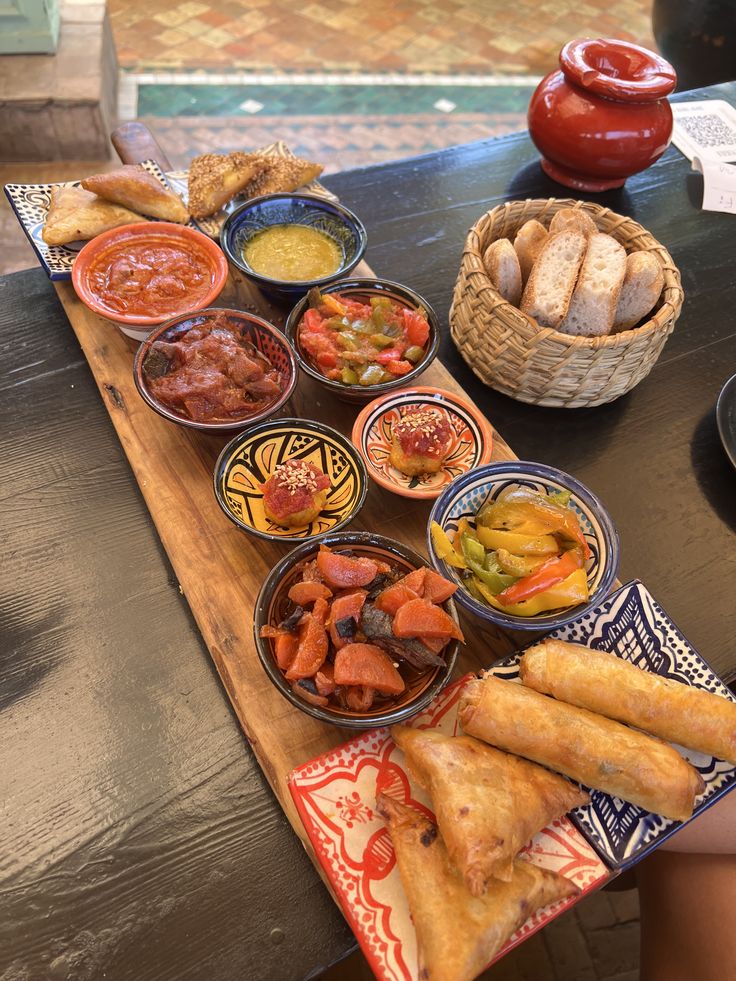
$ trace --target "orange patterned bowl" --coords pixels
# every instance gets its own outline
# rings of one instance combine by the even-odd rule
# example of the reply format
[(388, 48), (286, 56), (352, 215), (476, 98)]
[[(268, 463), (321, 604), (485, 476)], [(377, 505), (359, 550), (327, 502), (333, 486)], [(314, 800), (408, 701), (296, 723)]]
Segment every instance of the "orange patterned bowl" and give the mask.
[[(432, 387), (422, 386), (387, 394), (372, 401), (358, 415), (352, 431), (352, 440), (363, 458), (370, 476), (380, 486), (399, 495), (419, 499), (435, 499), (453, 479), (490, 461), (493, 437), (491, 425), (472, 403), (449, 391)], [(438, 472), (408, 476), (391, 464), (392, 429), (405, 415), (425, 409), (434, 410), (448, 421), (452, 432), (450, 450)]]

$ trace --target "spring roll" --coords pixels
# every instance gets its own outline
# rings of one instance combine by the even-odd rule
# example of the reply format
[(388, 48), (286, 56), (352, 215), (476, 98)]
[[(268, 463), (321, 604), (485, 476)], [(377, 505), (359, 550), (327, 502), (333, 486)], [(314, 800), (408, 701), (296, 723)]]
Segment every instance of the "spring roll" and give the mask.
[(459, 719), (466, 733), (508, 752), (514, 753), (557, 771), (586, 786), (597, 789), (674, 820), (684, 821), (691, 817), (695, 799), (705, 788), (700, 774), (670, 746), (661, 741), (591, 712), (548, 697), (522, 685), (488, 675), (469, 683), (459, 705)]
[(643, 670), (615, 655), (556, 640), (547, 640), (527, 650), (521, 660), (520, 671), (523, 684), (538, 691), (636, 727), (668, 741), (736, 764), (736, 704), (725, 698)]

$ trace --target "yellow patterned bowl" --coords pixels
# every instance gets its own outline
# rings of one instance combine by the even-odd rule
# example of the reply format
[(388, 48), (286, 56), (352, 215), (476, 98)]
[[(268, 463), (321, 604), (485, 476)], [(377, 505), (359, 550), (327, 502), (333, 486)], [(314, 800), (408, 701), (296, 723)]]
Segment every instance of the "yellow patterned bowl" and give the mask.
[[(216, 463), (214, 473), (214, 489), (217, 500), (224, 513), (242, 530), (254, 536), (276, 542), (293, 543), (335, 532), (346, 526), (359, 512), (365, 502), (368, 480), (363, 460), (348, 438), (332, 428), (317, 422), (294, 418), (282, 418), (263, 422), (238, 435), (225, 446)], [(293, 459), (304, 460), (319, 467), (331, 480), (324, 508), (310, 524), (298, 527), (287, 527), (274, 523), (265, 513), (263, 501), (263, 486), (280, 464)]]

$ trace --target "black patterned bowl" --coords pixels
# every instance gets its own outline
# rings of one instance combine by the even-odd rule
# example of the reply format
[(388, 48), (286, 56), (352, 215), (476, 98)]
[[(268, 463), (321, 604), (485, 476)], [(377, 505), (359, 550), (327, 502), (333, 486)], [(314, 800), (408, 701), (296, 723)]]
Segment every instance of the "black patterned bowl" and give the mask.
[[(224, 448), (215, 465), (214, 478), (215, 495), (224, 513), (245, 532), (260, 538), (276, 542), (293, 543), (335, 532), (347, 525), (358, 513), (364, 504), (368, 485), (367, 473), (362, 458), (349, 439), (337, 431), (321, 423), (295, 418), (282, 418), (262, 423), (237, 436)], [(311, 524), (296, 528), (275, 524), (264, 512), (262, 486), (272, 475), (279, 465), (291, 459), (304, 460), (317, 466), (329, 477), (331, 483), (324, 508)]]
[[(187, 427), (210, 433), (226, 433), (245, 429), (273, 415), (288, 401), (296, 385), (297, 373), (294, 354), (286, 338), (275, 326), (250, 313), (222, 308), (209, 308), (200, 312), (183, 314), (166, 322), (152, 332), (137, 350), (133, 368), (135, 384), (141, 396), (152, 409), (168, 420)], [(198, 422), (160, 402), (150, 390), (149, 382), (161, 368), (161, 361), (151, 349), (156, 341), (172, 342), (179, 339), (195, 326), (223, 313), (237, 327), (242, 338), (249, 342), (279, 370), (282, 381), (280, 394), (274, 401), (259, 411), (229, 421)]]
[[(263, 293), (280, 302), (293, 304), (313, 287), (322, 287), (349, 274), (363, 257), (367, 243), (367, 233), (362, 223), (352, 212), (337, 203), (306, 194), (278, 193), (252, 199), (232, 213), (223, 226), (220, 238), (221, 246), (229, 261), (252, 281)], [(244, 259), (243, 250), (253, 237), (268, 227), (284, 224), (298, 224), (307, 225), (325, 234), (337, 243), (343, 254), (342, 262), (334, 273), (318, 279), (288, 282), (276, 280), (255, 272)]]

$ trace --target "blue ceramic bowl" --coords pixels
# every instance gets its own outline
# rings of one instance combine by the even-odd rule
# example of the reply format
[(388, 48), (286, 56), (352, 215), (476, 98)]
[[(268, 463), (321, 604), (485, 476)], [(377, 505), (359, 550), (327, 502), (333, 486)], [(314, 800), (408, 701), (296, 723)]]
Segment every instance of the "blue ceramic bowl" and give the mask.
[[(441, 666), (408, 672), (406, 690), (389, 705), (378, 705), (365, 713), (333, 706), (320, 707), (306, 701), (295, 693), (276, 663), (271, 641), (260, 636), (263, 625), (275, 626), (283, 619), (288, 607), (288, 590), (299, 577), (304, 562), (314, 557), (321, 542), (337, 552), (347, 551), (353, 555), (386, 561), (408, 573), (427, 564), (421, 556), (408, 546), (383, 536), (364, 532), (343, 532), (325, 537), (319, 542), (305, 542), (289, 553), (274, 567), (266, 578), (256, 601), (253, 620), (254, 638), (260, 661), (270, 680), (294, 707), (321, 721), (348, 728), (365, 730), (399, 723), (423, 710), (449, 682), (458, 655), (459, 643), (455, 640), (449, 641), (443, 655), (445, 663)], [(457, 613), (453, 600), (449, 599), (442, 606), (457, 623)]]
[[(223, 226), (220, 239), (222, 249), (231, 263), (253, 282), (263, 293), (280, 302), (294, 303), (306, 294), (310, 288), (323, 286), (349, 274), (363, 257), (367, 243), (367, 233), (362, 223), (353, 213), (339, 204), (307, 194), (277, 193), (252, 199), (230, 214)], [(301, 224), (310, 226), (326, 234), (338, 243), (343, 253), (343, 261), (337, 270), (328, 276), (311, 280), (286, 282), (273, 279), (256, 273), (243, 258), (244, 247), (258, 233), (269, 227), (281, 224)]]
[[(598, 498), (575, 478), (557, 469), (543, 464), (520, 461), (509, 461), (480, 467), (455, 479), (437, 500), (430, 515), (428, 526), (428, 549), (431, 562), (440, 574), (461, 585), (454, 597), (460, 605), (483, 620), (508, 629), (541, 631), (554, 629), (577, 619), (605, 599), (616, 578), (620, 556), (619, 538), (610, 516)], [(527, 486), (542, 493), (569, 490), (571, 494), (570, 505), (575, 512), (592, 554), (586, 565), (589, 599), (586, 603), (532, 617), (523, 617), (506, 614), (476, 600), (464, 586), (461, 571), (449, 566), (437, 556), (430, 534), (431, 522), (437, 522), (452, 539), (462, 517), (474, 523), (474, 516), (488, 500), (493, 500), (511, 484)]]

